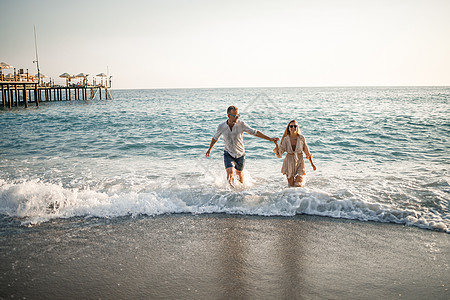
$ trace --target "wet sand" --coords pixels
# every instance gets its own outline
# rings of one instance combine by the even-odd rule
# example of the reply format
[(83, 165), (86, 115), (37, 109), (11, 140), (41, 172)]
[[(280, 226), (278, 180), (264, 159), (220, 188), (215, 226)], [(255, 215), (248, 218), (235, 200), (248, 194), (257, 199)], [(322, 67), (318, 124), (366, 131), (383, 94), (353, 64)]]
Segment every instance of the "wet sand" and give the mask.
[(118, 299), (215, 299), (220, 298), (243, 299), (377, 299), (381, 298), (430, 299), (450, 299), (450, 235), (401, 225), (354, 221), (308, 216), (286, 217), (263, 217), (216, 215), (167, 215), (169, 216), (89, 220), (77, 219), (56, 221), (31, 228), (2, 228), (0, 232), (1, 267), (0, 282), (0, 297), (20, 299)]

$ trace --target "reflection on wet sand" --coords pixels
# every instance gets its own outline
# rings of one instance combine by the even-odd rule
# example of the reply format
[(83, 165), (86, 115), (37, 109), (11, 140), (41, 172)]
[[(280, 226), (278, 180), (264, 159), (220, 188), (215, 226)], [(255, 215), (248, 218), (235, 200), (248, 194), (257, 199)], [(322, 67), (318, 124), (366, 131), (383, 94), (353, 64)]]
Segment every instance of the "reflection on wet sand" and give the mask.
[(218, 278), (220, 279), (221, 285), (224, 291), (224, 295), (231, 298), (248, 298), (248, 282), (246, 282), (248, 261), (248, 242), (247, 231), (242, 228), (241, 220), (234, 218), (229, 219), (224, 219), (225, 225), (219, 226), (223, 228), (223, 234), (220, 239), (218, 255), (219, 263)]
[(269, 293), (275, 295), (281, 295), (285, 298), (293, 298), (301, 296), (304, 269), (302, 257), (303, 250), (302, 245), (305, 239), (304, 232), (293, 232), (289, 222), (273, 220), (266, 222), (262, 219), (258, 223), (251, 219), (230, 217), (222, 219), (225, 224), (220, 225), (223, 229), (217, 254), (219, 270), (217, 275), (226, 296), (232, 298), (245, 298), (259, 292)]

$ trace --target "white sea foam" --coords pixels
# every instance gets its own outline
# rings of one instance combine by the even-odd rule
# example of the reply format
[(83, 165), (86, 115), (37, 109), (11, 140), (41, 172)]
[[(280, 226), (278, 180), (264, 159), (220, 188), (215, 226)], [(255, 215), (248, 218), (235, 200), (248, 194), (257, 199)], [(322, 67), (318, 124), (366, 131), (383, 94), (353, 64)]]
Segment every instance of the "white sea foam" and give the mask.
[(59, 184), (53, 184), (34, 180), (17, 183), (9, 183), (0, 179), (0, 214), (21, 219), (23, 225), (32, 225), (58, 218), (85, 217), (97, 217), (110, 218), (131, 215), (147, 215), (151, 216), (164, 214), (183, 213), (201, 214), (206, 213), (219, 213), (266, 216), (293, 216), (297, 214), (305, 214), (366, 221), (390, 222), (403, 224), (442, 231), (450, 233), (450, 219), (444, 219), (431, 210), (416, 211), (411, 209), (403, 209), (390, 205), (369, 202), (349, 192), (347, 197), (338, 196), (327, 193), (306, 188), (281, 188), (276, 192), (261, 191), (245, 184), (237, 189), (231, 189), (225, 186), (218, 188), (214, 186), (197, 188), (175, 187), (171, 189), (162, 188), (143, 192), (127, 191), (118, 191), (110, 193), (88, 189), (66, 188)]

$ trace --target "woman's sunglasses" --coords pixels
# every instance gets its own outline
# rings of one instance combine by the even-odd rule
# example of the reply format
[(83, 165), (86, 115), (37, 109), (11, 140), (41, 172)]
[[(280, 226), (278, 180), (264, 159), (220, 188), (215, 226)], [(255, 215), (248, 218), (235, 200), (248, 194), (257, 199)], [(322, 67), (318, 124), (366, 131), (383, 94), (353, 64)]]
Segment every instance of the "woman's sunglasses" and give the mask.
[(297, 128), (297, 125), (289, 125), (290, 128)]

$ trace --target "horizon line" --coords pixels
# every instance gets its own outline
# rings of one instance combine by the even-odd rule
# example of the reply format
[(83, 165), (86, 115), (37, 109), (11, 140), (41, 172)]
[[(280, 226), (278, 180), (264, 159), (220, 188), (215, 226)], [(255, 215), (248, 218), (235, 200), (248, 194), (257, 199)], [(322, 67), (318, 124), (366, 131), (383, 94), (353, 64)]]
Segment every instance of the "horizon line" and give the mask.
[(426, 88), (437, 87), (450, 87), (450, 85), (347, 85), (349, 86), (343, 85), (338, 85), (334, 86), (330, 85), (331, 86), (246, 86), (224, 87), (162, 87), (140, 88), (115, 88), (111, 87), (110, 89), (123, 90), (167, 90), (174, 89), (172, 90), (181, 89), (241, 89), (272, 88), (363, 88), (367, 87), (376, 88), (394, 88), (417, 87), (422, 87)]

